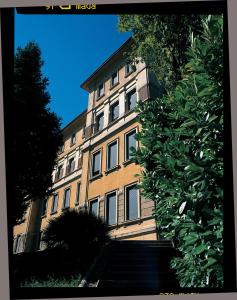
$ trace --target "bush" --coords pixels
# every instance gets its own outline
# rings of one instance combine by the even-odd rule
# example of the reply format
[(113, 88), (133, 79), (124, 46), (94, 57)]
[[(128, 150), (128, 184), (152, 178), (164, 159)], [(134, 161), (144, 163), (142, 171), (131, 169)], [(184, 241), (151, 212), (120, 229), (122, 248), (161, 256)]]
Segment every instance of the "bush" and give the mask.
[(70, 277), (59, 277), (54, 274), (54, 275), (45, 276), (47, 277), (44, 279), (36, 277), (32, 277), (23, 281), (20, 283), (20, 287), (44, 287), (48, 288), (53, 287), (78, 287), (79, 284), (81, 280), (81, 274), (69, 276)]
[(208, 16), (203, 19), (203, 33), (198, 36), (191, 38), (191, 46), (186, 54), (189, 63), (181, 70), (182, 79), (176, 83), (176, 87), (161, 99), (154, 99), (138, 104), (139, 119), (143, 126), (142, 130), (137, 136), (142, 146), (136, 153), (136, 161), (144, 167), (143, 178), (141, 186), (144, 191), (144, 197), (155, 200), (155, 212), (158, 228), (166, 238), (176, 238), (177, 244), (182, 256), (173, 259), (172, 266), (176, 271), (181, 287), (223, 287), (223, 176), (224, 126), (223, 117), (224, 109), (223, 86), (223, 16)]
[(12, 269), (12, 284), (16, 287), (36, 287), (43, 286), (47, 287), (68, 286), (78, 286), (81, 279), (87, 272), (96, 254), (96, 248), (90, 249), (86, 252), (86, 255), (78, 255), (74, 252), (60, 248), (49, 248), (42, 251), (38, 251), (34, 252), (17, 254), (13, 256)]
[(96, 217), (94, 214), (91, 214), (86, 211), (78, 211), (74, 209), (71, 209), (66, 211), (60, 216), (50, 220), (48, 225), (45, 231), (42, 239), (46, 244), (47, 248), (61, 248), (76, 251), (77, 255), (94, 247), (99, 247), (108, 241), (109, 241), (109, 236), (108, 232), (109, 230), (106, 225), (101, 218)]

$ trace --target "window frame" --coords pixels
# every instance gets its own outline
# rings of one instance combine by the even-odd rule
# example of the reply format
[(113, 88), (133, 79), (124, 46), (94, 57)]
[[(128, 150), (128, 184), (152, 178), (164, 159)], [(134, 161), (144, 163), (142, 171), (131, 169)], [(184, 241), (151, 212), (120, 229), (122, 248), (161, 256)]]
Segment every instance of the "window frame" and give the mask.
[(19, 250), (19, 246), (21, 241), (22, 234), (18, 234), (15, 238), (15, 245), (13, 242), (14, 247), (13, 252), (13, 254), (17, 254), (21, 252), (17, 251)]
[[(119, 119), (120, 110), (119, 99), (117, 99), (117, 100), (113, 102), (110, 106), (109, 113), (109, 123), (111, 123), (117, 120), (118, 119)], [(116, 106), (118, 106), (118, 116), (114, 119), (112, 119), (112, 108)]]
[[(76, 170), (76, 163), (75, 156), (71, 156), (73, 157), (68, 158), (68, 165), (67, 166), (68, 170), (67, 174), (69, 175), (70, 174)], [(72, 162), (74, 162), (74, 165), (73, 170), (71, 170), (72, 166)]]
[(128, 106), (129, 100), (128, 102), (129, 95), (133, 93), (134, 91), (135, 93), (133, 94), (136, 94), (136, 103), (137, 105), (138, 99), (137, 91), (136, 87), (134, 87), (132, 88), (127, 91), (126, 90), (125, 100), (126, 98), (125, 108), (125, 112), (127, 113), (133, 111), (135, 106), (136, 106), (136, 105), (132, 108), (129, 108)]
[[(91, 179), (101, 176), (102, 172), (102, 148), (100, 148), (95, 151), (91, 153), (91, 162), (90, 175)], [(100, 153), (100, 169), (98, 174), (95, 174), (93, 173), (94, 165), (93, 163), (94, 159), (93, 160), (94, 156), (98, 153)]]
[[(126, 222), (138, 220), (141, 218), (141, 204), (140, 191), (138, 187), (138, 182), (134, 182), (129, 184), (125, 186), (124, 187), (124, 205), (125, 203), (124, 210), (124, 222)], [(131, 219), (126, 218), (128, 217), (127, 205), (128, 201), (127, 196), (127, 189), (131, 188), (133, 186), (137, 186), (137, 218)]]
[[(135, 127), (134, 128), (130, 130), (124, 134), (124, 162), (127, 163), (125, 162), (130, 162), (131, 160), (131, 158), (127, 157), (127, 136), (133, 132), (134, 130), (136, 135), (138, 133), (138, 129), (139, 128)], [(138, 148), (138, 144), (139, 145), (137, 140), (135, 138), (136, 144), (136, 149)], [(129, 150), (128, 152), (128, 157), (129, 155)]]
[[(98, 84), (97, 89), (97, 94), (96, 92), (97, 98), (97, 100), (101, 98), (105, 95), (105, 85), (103, 81), (102, 83)], [(102, 86), (102, 91), (103, 91), (100, 95), (100, 86)]]
[(40, 230), (38, 240), (37, 251), (43, 251), (46, 247), (46, 243), (42, 241), (42, 238), (44, 234), (44, 230)]
[[(116, 138), (116, 139), (108, 143), (106, 147), (106, 170), (107, 172), (114, 169), (118, 167), (119, 163), (119, 138)], [(117, 147), (116, 160), (116, 162), (115, 166), (109, 168), (109, 146), (114, 143), (115, 143), (116, 143)]]
[(96, 197), (89, 200), (89, 213), (92, 214), (91, 208), (92, 206), (90, 205), (94, 202), (97, 202), (97, 213), (95, 214), (98, 218), (99, 214), (99, 197)]
[[(58, 165), (57, 168), (56, 174), (57, 174), (59, 175), (55, 176), (55, 181), (57, 181), (63, 178), (64, 176), (64, 170), (63, 166), (64, 168), (64, 163), (62, 163)], [(61, 169), (61, 172), (59, 172), (59, 169)], [(61, 177), (60, 175), (61, 173)]]
[(59, 154), (62, 154), (64, 151), (65, 147), (65, 143), (63, 141), (62, 145), (59, 146)]
[(73, 133), (71, 136), (70, 143), (70, 147), (71, 147), (76, 144), (76, 133)]
[[(47, 216), (48, 203), (48, 199), (46, 198), (47, 199), (43, 199), (44, 203), (41, 210), (41, 218), (43, 218)], [(44, 208), (44, 212), (43, 210)]]
[(81, 183), (82, 182), (77, 182), (76, 193), (75, 206), (79, 205), (80, 197)]
[(131, 74), (136, 71), (136, 66), (130, 63), (126, 63), (125, 66), (125, 77), (129, 76)]
[[(101, 112), (95, 115), (95, 121), (94, 134), (101, 132), (104, 128), (104, 111), (101, 111)], [(102, 114), (103, 116), (103, 125), (101, 129), (98, 128), (99, 123), (98, 120), (98, 119)]]
[[(117, 69), (116, 71), (115, 71), (111, 74), (110, 81), (110, 87), (111, 89), (115, 86), (119, 84), (119, 73)], [(117, 82), (115, 83), (113, 83), (113, 76), (114, 74), (118, 75), (116, 76), (117, 78)]]
[[(59, 195), (59, 193), (55, 193), (56, 194), (53, 194), (52, 201), (51, 210), (51, 214), (50, 212), (51, 215), (57, 213), (58, 209)], [(55, 197), (57, 197), (57, 201), (56, 210), (53, 210), (53, 209), (55, 206)]]
[[(71, 193), (71, 186), (66, 188), (65, 187), (64, 192), (63, 201), (62, 210), (66, 210), (66, 209), (70, 208)], [(65, 206), (66, 194), (66, 193), (69, 189), (69, 197), (68, 206)]]
[[(113, 190), (105, 194), (105, 204), (104, 206), (105, 210), (104, 214), (105, 218), (105, 223), (109, 226), (114, 226), (118, 225), (118, 190), (116, 189), (117, 190)], [(115, 223), (113, 224), (108, 224), (108, 202), (107, 202), (109, 195), (114, 194), (114, 192), (116, 196), (115, 213)]]

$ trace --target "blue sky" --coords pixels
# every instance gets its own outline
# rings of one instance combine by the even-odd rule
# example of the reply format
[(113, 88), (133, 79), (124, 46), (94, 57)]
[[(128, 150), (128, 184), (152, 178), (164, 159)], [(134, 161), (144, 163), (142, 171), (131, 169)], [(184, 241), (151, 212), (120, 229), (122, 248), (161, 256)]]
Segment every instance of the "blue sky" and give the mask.
[(119, 47), (129, 38), (130, 33), (119, 33), (117, 29), (117, 16), (113, 15), (23, 15), (15, 13), (15, 48), (19, 46), (24, 47), (29, 41), (33, 41), (37, 42), (41, 49), (44, 62), (43, 70), (43, 74), (48, 77), (50, 83), (48, 90), (51, 96), (51, 103), (49, 108), (62, 118), (62, 128), (87, 107), (88, 93), (80, 88), (80, 84), (89, 76)]

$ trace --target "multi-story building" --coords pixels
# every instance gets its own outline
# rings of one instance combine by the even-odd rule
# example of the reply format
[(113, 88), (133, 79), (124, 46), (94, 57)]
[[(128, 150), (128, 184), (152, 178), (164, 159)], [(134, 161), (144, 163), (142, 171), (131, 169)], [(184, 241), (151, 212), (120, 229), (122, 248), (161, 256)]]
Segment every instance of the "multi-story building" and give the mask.
[(131, 153), (130, 148), (139, 146), (134, 136), (142, 128), (137, 119), (137, 114), (134, 110), (137, 101), (146, 101), (151, 97), (159, 94), (161, 90), (154, 77), (143, 62), (139, 62), (134, 66), (127, 63), (124, 54), (132, 40), (128, 40), (92, 74), (89, 78), (82, 83), (81, 87), (89, 93), (87, 111), (83, 112), (63, 129), (64, 144), (60, 150), (53, 175), (52, 193), (48, 199), (38, 199), (31, 203), (26, 214), (26, 221), (14, 228), (14, 252), (34, 251), (43, 247), (40, 238), (49, 219), (56, 216), (60, 215), (63, 210), (69, 208), (87, 209), (97, 215), (102, 217), (111, 229), (111, 237), (120, 239), (157, 240), (156, 224), (152, 213), (154, 206), (153, 201), (143, 197), (137, 187), (139, 178), (134, 174), (141, 174), (141, 167), (131, 161)]

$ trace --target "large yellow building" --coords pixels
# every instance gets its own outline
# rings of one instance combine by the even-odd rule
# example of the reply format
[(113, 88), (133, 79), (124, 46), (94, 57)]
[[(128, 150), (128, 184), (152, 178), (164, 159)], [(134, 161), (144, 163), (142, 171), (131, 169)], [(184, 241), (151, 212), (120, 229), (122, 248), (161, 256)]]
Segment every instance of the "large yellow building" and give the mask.
[(60, 150), (53, 174), (53, 183), (51, 196), (47, 199), (38, 199), (31, 203), (27, 211), (25, 222), (14, 228), (14, 253), (33, 251), (41, 249), (45, 246), (40, 242), (40, 238), (49, 219), (59, 215), (68, 208), (88, 209), (97, 215), (102, 217), (111, 229), (111, 237), (119, 239), (157, 240), (156, 224), (152, 212), (154, 205), (153, 201), (144, 198), (136, 186), (139, 179), (135, 174), (141, 174), (141, 167), (130, 160), (130, 147), (139, 147), (134, 135), (142, 128), (137, 120), (137, 113), (133, 111), (137, 101), (144, 101), (160, 93), (160, 88), (154, 77), (143, 62), (139, 62), (134, 66), (126, 63), (124, 53), (132, 41), (128, 40), (110, 57), (80, 86), (89, 93), (87, 111), (83, 112), (63, 129), (64, 144)]

